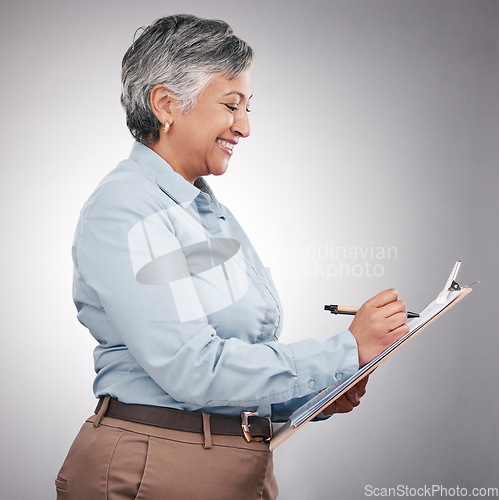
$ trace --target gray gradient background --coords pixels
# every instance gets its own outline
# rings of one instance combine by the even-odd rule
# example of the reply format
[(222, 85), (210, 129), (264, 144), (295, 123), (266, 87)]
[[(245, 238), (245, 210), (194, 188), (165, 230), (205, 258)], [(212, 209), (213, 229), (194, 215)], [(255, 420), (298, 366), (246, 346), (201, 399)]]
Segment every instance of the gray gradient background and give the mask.
[[(273, 274), (285, 308), (284, 343), (313, 336), (324, 338), (349, 326), (348, 318), (335, 318), (322, 311), (323, 303), (359, 304), (382, 288), (396, 287), (410, 309), (421, 310), (441, 289), (456, 258), (463, 259), (460, 282), (480, 281), (473, 294), (375, 372), (359, 409), (321, 424), (310, 424), (275, 451), (276, 471), (282, 499), (363, 499), (365, 485), (392, 486), (498, 487), (499, 443), (496, 359), (499, 345), (496, 311), (498, 272), (498, 44), (499, 2), (483, 0), (359, 0), (265, 2), (137, 1), (5, 1), (0, 8), (2, 85), (0, 123), (2, 258), (1, 370), (2, 402), (0, 497), (7, 499), (53, 499), (53, 480), (80, 425), (93, 408), (92, 338), (77, 321), (71, 299), (71, 242), (79, 210), (100, 178), (128, 153), (132, 143), (119, 102), (119, 64), (136, 28), (166, 14), (185, 12), (226, 19), (256, 50), (253, 86), (252, 136), (237, 147), (227, 175), (210, 181), (219, 198), (234, 211)], [(382, 276), (324, 277), (319, 269), (336, 262), (318, 251), (323, 246), (396, 247), (398, 257), (374, 262), (383, 266)], [(295, 255), (307, 249), (307, 262)]]

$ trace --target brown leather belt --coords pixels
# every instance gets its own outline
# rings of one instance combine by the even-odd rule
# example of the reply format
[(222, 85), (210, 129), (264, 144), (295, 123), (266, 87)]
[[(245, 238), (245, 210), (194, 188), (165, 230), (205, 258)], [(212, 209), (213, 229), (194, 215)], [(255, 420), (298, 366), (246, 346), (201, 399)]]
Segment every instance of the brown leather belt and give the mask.
[[(111, 398), (105, 416), (111, 417), (158, 427), (188, 432), (203, 433), (203, 414), (198, 412), (192, 412), (157, 406), (137, 404), (125, 404), (114, 398)], [(210, 434), (233, 436), (244, 436), (247, 441), (268, 441), (272, 436), (272, 425), (270, 419), (259, 416), (251, 412), (243, 412), (241, 417), (210, 414)], [(101, 408), (105, 398), (101, 397), (95, 410), (96, 415)]]

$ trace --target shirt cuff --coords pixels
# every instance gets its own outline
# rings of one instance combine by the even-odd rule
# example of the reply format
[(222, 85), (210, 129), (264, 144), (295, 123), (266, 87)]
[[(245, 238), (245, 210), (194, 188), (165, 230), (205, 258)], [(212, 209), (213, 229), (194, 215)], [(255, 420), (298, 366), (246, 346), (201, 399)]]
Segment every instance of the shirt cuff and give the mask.
[(299, 396), (319, 391), (327, 387), (338, 385), (359, 370), (357, 341), (348, 329), (324, 341), (313, 339), (309, 339), (293, 344), (293, 351), (299, 383)]

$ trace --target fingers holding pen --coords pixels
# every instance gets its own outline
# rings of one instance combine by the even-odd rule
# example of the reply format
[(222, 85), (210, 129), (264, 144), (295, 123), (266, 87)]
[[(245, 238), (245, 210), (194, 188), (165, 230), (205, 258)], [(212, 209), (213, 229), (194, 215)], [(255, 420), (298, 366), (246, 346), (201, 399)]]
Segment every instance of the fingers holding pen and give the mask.
[[(367, 301), (355, 312), (355, 316), (350, 326), (350, 330), (357, 342), (359, 363), (360, 367), (364, 366), (408, 332), (409, 328), (406, 323), (407, 319), (407, 310), (404, 302), (398, 298), (398, 292), (394, 289), (388, 289), (379, 293)], [(323, 412), (328, 415), (335, 413), (347, 413), (360, 404), (361, 397), (366, 393), (367, 375), (326, 408)], [(340, 306), (330, 306), (330, 311), (337, 313)], [(352, 314), (351, 310), (347, 312)]]
[(401, 314), (405, 315), (406, 320), (407, 318), (407, 311), (405, 303), (402, 300), (398, 299), (394, 301), (379, 308), (385, 317), (388, 318), (397, 314)]
[(408, 332), (408, 326), (405, 324), (407, 320), (407, 312), (404, 302), (398, 299), (398, 292), (394, 289), (388, 289), (379, 293), (364, 303), (357, 313), (350, 327), (350, 330), (356, 339), (358, 345), (359, 357), (359, 365), (363, 366), (373, 359), (400, 338)]
[(396, 289), (391, 288), (383, 291), (374, 296), (365, 302), (364, 305), (372, 306), (378, 308), (388, 305), (392, 303), (398, 299), (398, 293)]
[(407, 314), (404, 310), (403, 312), (399, 312), (395, 313), (390, 316), (386, 317), (384, 321), (387, 329), (387, 333), (391, 334), (396, 336), (395, 331), (402, 326), (406, 326)]
[(396, 314), (401, 313), (407, 314), (405, 303), (402, 300), (398, 299), (398, 292), (394, 289), (389, 289), (381, 292), (365, 302), (361, 308), (373, 308), (379, 312), (384, 318), (388, 318)]

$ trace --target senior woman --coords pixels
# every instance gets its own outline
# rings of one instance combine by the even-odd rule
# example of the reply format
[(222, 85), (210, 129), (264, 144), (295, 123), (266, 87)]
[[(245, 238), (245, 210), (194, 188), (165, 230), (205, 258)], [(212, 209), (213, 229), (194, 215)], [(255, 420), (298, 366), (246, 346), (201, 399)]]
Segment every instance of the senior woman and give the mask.
[[(281, 330), (281, 307), (274, 285), (249, 240), (229, 210), (216, 199), (203, 177), (224, 174), (239, 141), (251, 134), (248, 117), (251, 95), (250, 69), (253, 59), (252, 49), (223, 22), (181, 15), (162, 18), (141, 32), (123, 58), (121, 100), (126, 112), (128, 127), (136, 140), (130, 156), (106, 176), (83, 208), (74, 241), (74, 297), (79, 319), (96, 339), (94, 393), (100, 399), (95, 414), (86, 421), (71, 448), (56, 480), (58, 499), (254, 499), (278, 497), (271, 452), (268, 447), (272, 421), (284, 421), (292, 411), (323, 388), (338, 383), (407, 332), (405, 307), (394, 290), (385, 290), (365, 303), (348, 329), (324, 341), (309, 339), (286, 345), (277, 341)], [(330, 406), (324, 414), (351, 411), (366, 390), (364, 381)], [(242, 414), (249, 418), (250, 427), (242, 431)]]

